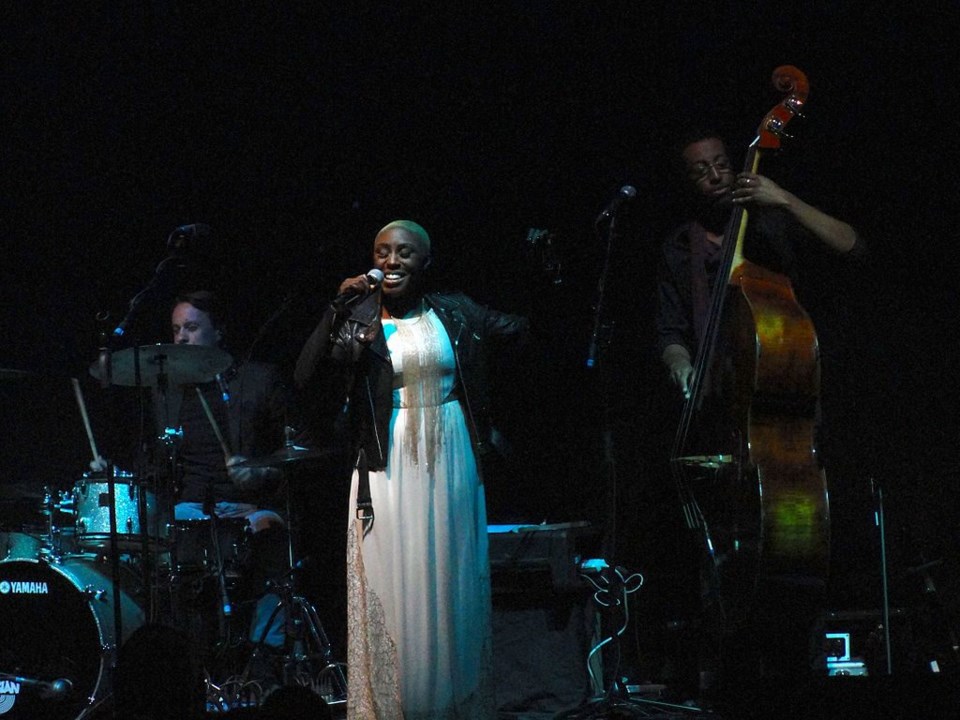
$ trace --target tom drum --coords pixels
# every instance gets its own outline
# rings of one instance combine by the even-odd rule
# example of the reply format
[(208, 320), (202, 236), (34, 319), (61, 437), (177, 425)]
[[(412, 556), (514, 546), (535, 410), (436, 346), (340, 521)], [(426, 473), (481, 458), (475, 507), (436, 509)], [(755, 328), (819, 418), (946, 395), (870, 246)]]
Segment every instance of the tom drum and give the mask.
[[(144, 520), (149, 549), (153, 551), (169, 543), (171, 530), (168, 512), (164, 512), (155, 494), (140, 483), (135, 475), (118, 470), (114, 476), (117, 541), (119, 552), (132, 553), (142, 550), (142, 531), (141, 516)], [(77, 542), (81, 548), (89, 550), (110, 550), (110, 517), (109, 484), (103, 473), (85, 473), (82, 479), (75, 484), (73, 492), (76, 516)], [(138, 507), (143, 498), (143, 515)]]

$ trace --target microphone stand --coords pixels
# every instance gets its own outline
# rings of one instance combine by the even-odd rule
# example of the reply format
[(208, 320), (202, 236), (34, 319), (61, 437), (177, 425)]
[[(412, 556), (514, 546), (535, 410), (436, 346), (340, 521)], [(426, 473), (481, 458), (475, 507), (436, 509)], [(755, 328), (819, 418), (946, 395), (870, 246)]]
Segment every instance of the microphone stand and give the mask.
[[(603, 682), (604, 691), (600, 696), (588, 699), (578, 707), (555, 714), (553, 720), (598, 720), (617, 717), (625, 718), (658, 716), (671, 711), (679, 713), (700, 713), (700, 708), (640, 698), (632, 698), (622, 684), (619, 671), (621, 659), (620, 637), (627, 629), (629, 621), (629, 602), (628, 595), (638, 590), (643, 581), (638, 573), (630, 573), (621, 567), (611, 567), (616, 551), (618, 488), (613, 436), (610, 420), (609, 403), (609, 374), (602, 360), (602, 352), (609, 344), (610, 338), (600, 336), (611, 327), (604, 326), (602, 320), (606, 282), (608, 278), (613, 241), (616, 233), (616, 213), (618, 205), (606, 209), (598, 219), (598, 223), (608, 217), (605, 258), (598, 284), (593, 330), (589, 346), (586, 366), (591, 369), (598, 368), (603, 410), (604, 463), (607, 473), (607, 526), (603, 542), (605, 571), (595, 580), (581, 568), (581, 575), (598, 589), (593, 598), (599, 606), (608, 609), (611, 615), (606, 624), (611, 627), (609, 635), (592, 649), (588, 657), (588, 669), (591, 658), (605, 646), (610, 645), (610, 653), (613, 657), (613, 669), (604, 673), (608, 679)], [(619, 613), (621, 622), (616, 628), (616, 617)]]
[(246, 352), (243, 356), (244, 363), (249, 362), (252, 358), (254, 350), (265, 336), (268, 329), (289, 310), (293, 303), (297, 298), (300, 293), (294, 292), (290, 292), (284, 298), (278, 307), (264, 323), (260, 327), (255, 337), (248, 347)]
[[(597, 371), (602, 415), (601, 432), (603, 444), (603, 465), (605, 472), (606, 489), (605, 528), (602, 544), (602, 557), (613, 564), (617, 549), (617, 528), (618, 482), (615, 447), (610, 415), (609, 373), (603, 355), (611, 340), (609, 333), (611, 326), (603, 323), (605, 292), (609, 274), (613, 243), (616, 233), (616, 207), (609, 214), (606, 236), (604, 261), (598, 281), (592, 332), (587, 353), (586, 368)], [(606, 216), (601, 215), (599, 222)], [(613, 684), (618, 681), (613, 677)]]
[(616, 533), (617, 529), (616, 506), (616, 498), (618, 490), (613, 434), (611, 428), (609, 405), (609, 374), (603, 361), (603, 354), (612, 339), (610, 335), (612, 324), (604, 325), (603, 320), (606, 283), (608, 281), (613, 242), (616, 232), (616, 210), (610, 213), (606, 236), (605, 253), (601, 274), (598, 279), (596, 301), (594, 307), (594, 321), (585, 365), (588, 369), (597, 370), (599, 374), (600, 396), (603, 414), (602, 433), (604, 448), (604, 462), (608, 485), (607, 526), (604, 542), (604, 557), (612, 559), (616, 551)]
[(123, 337), (146, 300), (153, 298), (156, 292), (167, 289), (173, 270), (180, 270), (187, 267), (189, 253), (195, 244), (199, 243), (201, 238), (207, 238), (211, 232), (210, 226), (202, 223), (197, 223), (176, 227), (167, 238), (167, 246), (168, 256), (159, 263), (155, 269), (153, 277), (145, 287), (130, 300), (127, 314), (112, 332), (115, 337)]
[(147, 285), (130, 300), (127, 313), (123, 319), (114, 329), (112, 335), (117, 338), (123, 337), (127, 334), (129, 327), (134, 321), (147, 300), (153, 298), (157, 292), (168, 288), (172, 275), (172, 271), (184, 267), (185, 259), (183, 255), (178, 252), (174, 252), (158, 264), (151, 279)]
[(889, 582), (884, 508), (883, 489), (872, 477), (870, 481), (872, 492), (877, 502), (875, 510), (875, 523), (878, 529), (879, 537), (882, 596), (882, 613), (884, 648), (885, 648), (886, 674), (889, 675), (893, 674), (890, 622)]

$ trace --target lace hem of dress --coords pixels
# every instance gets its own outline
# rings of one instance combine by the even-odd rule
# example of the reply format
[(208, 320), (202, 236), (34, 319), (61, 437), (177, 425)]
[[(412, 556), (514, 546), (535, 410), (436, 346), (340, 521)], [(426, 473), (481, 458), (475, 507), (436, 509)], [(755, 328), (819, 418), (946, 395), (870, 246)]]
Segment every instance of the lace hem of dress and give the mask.
[(388, 632), (382, 603), (366, 584), (361, 548), (362, 521), (353, 521), (347, 534), (348, 636), (348, 679), (347, 720), (402, 720), (397, 649)]

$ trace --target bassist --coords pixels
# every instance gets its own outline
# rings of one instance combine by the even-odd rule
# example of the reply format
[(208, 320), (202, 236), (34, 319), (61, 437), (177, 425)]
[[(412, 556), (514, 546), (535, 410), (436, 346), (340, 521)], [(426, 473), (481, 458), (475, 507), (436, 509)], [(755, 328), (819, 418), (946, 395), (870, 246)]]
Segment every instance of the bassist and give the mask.
[[(716, 438), (731, 437), (729, 418), (717, 419), (721, 381), (707, 379), (707, 401), (689, 400), (695, 386), (701, 339), (708, 337), (711, 312), (716, 308), (715, 285), (726, 282), (723, 247), (738, 240), (728, 221), (738, 208), (748, 210), (750, 219), (738, 248), (747, 264), (779, 275), (788, 289), (799, 257), (809, 251), (852, 257), (862, 254), (865, 246), (852, 226), (810, 205), (752, 167), (736, 172), (722, 140), (714, 133), (704, 132), (690, 134), (679, 149), (688, 192), (693, 204), (692, 216), (669, 235), (663, 246), (658, 282), (657, 332), (660, 355), (670, 377), (688, 403), (684, 410), (699, 410), (698, 451), (712, 454), (693, 456), (710, 460), (697, 468), (687, 467), (682, 484), (697, 512), (689, 514), (706, 539), (702, 574), (703, 626), (700, 667), (701, 689), (706, 694), (760, 678), (799, 679), (818, 667), (816, 624), (823, 604), (829, 527), (822, 468), (807, 469), (822, 495), (822, 531), (828, 537), (819, 544), (823, 557), (796, 570), (781, 562), (765, 579), (761, 546), (775, 546), (778, 534), (759, 527), (750, 529), (750, 516), (760, 517), (759, 485), (784, 473), (776, 464), (767, 478), (743, 449), (752, 443), (751, 430), (738, 430), (740, 439), (729, 448)], [(806, 403), (814, 427), (813, 415), (819, 413), (819, 401), (815, 396)], [(729, 414), (752, 417), (761, 413), (756, 406), (749, 412), (738, 410)], [(806, 412), (787, 407), (787, 423)]]

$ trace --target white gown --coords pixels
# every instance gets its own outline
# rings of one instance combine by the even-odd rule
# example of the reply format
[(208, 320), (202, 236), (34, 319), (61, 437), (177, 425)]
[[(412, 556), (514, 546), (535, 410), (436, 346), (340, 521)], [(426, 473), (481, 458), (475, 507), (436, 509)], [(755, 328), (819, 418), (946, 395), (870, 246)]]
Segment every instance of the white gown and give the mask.
[(485, 501), (464, 413), (458, 401), (449, 397), (455, 381), (455, 360), (450, 340), (434, 311), (430, 310), (415, 319), (384, 320), (384, 331), (394, 371), (393, 409), (386, 471), (370, 472), (370, 487), (374, 516), (372, 524), (356, 521), (357, 472), (352, 483), (348, 539), (348, 720), (490, 720), (495, 717), (491, 661), (491, 599)]

